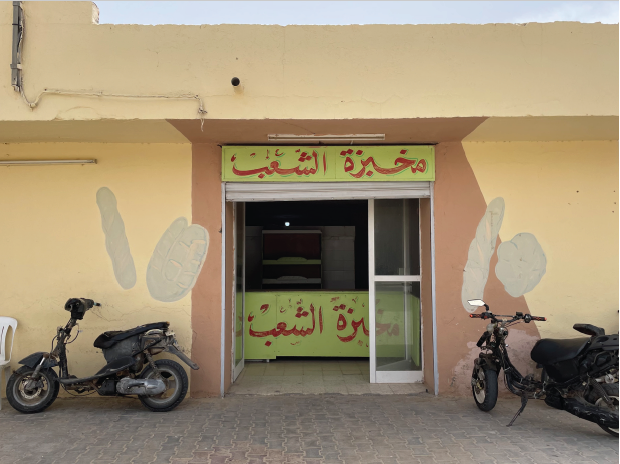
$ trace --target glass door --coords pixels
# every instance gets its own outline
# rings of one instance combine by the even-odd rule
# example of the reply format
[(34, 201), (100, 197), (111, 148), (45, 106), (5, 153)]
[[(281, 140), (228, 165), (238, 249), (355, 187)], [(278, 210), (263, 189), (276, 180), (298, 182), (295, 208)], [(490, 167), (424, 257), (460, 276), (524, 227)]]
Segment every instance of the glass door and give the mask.
[(422, 360), (420, 290), (420, 252), (419, 199), (378, 199), (369, 201), (369, 312), (370, 326), (375, 328), (370, 331), (370, 383), (410, 383), (423, 381)]
[(234, 310), (233, 319), (233, 358), (234, 362), (233, 375), (233, 383), (244, 368), (244, 324), (245, 292), (245, 203), (236, 202), (234, 205), (234, 263), (234, 297), (233, 306)]

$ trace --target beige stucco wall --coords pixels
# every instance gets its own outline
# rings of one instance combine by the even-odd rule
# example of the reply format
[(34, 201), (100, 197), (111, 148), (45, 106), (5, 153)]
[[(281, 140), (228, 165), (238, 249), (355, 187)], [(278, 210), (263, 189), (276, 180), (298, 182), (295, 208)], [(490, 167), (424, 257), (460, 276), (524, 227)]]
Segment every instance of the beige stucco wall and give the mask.
[[(91, 345), (102, 331), (126, 329), (148, 322), (170, 321), (181, 345), (189, 354), (191, 347), (191, 295), (173, 303), (163, 303), (151, 298), (146, 285), (146, 269), (156, 244), (164, 232), (176, 218), (183, 216), (191, 223), (192, 153), (190, 144), (6, 144), (0, 146), (0, 159), (22, 158), (29, 159), (97, 159), (97, 165), (33, 166), (0, 167), (0, 219), (0, 245), (2, 260), (0, 268), (0, 315), (17, 318), (18, 324), (11, 366), (17, 368), (17, 361), (34, 351), (48, 351), (57, 326), (65, 324), (69, 315), (62, 307), (69, 297), (91, 298), (102, 303), (101, 309), (87, 313), (80, 325), (82, 332), (74, 343), (68, 346), (69, 372), (78, 376), (96, 373), (105, 363), (102, 354)], [(108, 187), (116, 196), (118, 210), (122, 216), (137, 274), (137, 284), (126, 291), (116, 282), (108, 254), (95, 194), (100, 187)]]
[[(525, 298), (511, 299), (493, 275), (487, 288), (502, 307), (550, 317), (549, 322), (537, 324), (541, 336), (575, 336), (573, 322), (599, 323), (609, 331), (618, 331), (618, 25), (566, 23), (514, 25), (338, 26), (151, 26), (94, 24), (91, 2), (27, 2), (23, 67), (26, 96), (33, 101), (44, 89), (134, 95), (130, 98), (46, 95), (32, 111), (10, 85), (10, 66), (0, 66), (0, 142), (90, 141), (86, 143), (0, 144), (0, 159), (98, 158), (97, 166), (0, 167), (0, 242), (2, 250), (0, 313), (20, 320), (13, 360), (47, 348), (56, 328), (69, 317), (62, 307), (68, 297), (81, 296), (102, 300), (101, 317), (89, 313), (82, 325), (84, 332), (70, 348), (70, 368), (75, 375), (90, 374), (104, 362), (91, 343), (99, 332), (169, 319), (187, 351), (192, 347), (191, 320), (199, 325), (193, 341), (203, 369), (192, 374), (200, 396), (219, 394), (219, 347), (221, 282), (220, 193), (217, 143), (266, 143), (268, 133), (384, 133), (388, 142), (433, 143), (466, 141), (446, 149), (435, 189), (437, 234), (443, 233), (442, 253), (437, 259), (440, 389), (447, 393), (469, 375), (471, 362), (463, 357), (479, 328), (461, 321), (466, 314), (459, 302), (462, 271), (473, 234), (487, 202), (500, 195), (507, 201), (500, 239), (505, 242), (521, 231), (535, 234), (548, 257), (547, 275)], [(158, 239), (174, 219), (183, 216), (192, 221), (192, 210), (196, 221), (209, 231), (212, 242), (203, 271), (194, 290), (194, 307), (188, 297), (167, 305), (151, 298), (145, 284), (146, 267)], [(116, 194), (139, 277), (135, 287), (125, 291), (116, 283), (106, 249), (94, 192), (106, 185)], [(0, 2), (0, 62), (11, 63), (12, 2)], [(204, 133), (197, 121), (198, 100), (136, 98), (147, 95), (199, 95), (206, 108)], [(194, 176), (192, 181), (192, 147), (186, 141), (210, 143), (209, 147), (194, 146)], [(229, 84), (234, 75), (243, 83), (236, 89)], [(152, 144), (103, 142), (148, 141)]]
[[(208, 26), (93, 25), (90, 2), (80, 5), (52, 2), (24, 2), (26, 20), (23, 65), (26, 96), (33, 100), (44, 88), (129, 94), (199, 95), (204, 100), (208, 118), (279, 119), (419, 118), (485, 116), (492, 117), (618, 115), (618, 25), (570, 23), (461, 25), (273, 26), (230, 25)], [(197, 114), (197, 101), (149, 100), (96, 97), (45, 96), (32, 112), (10, 86), (10, 66), (0, 67), (0, 120), (145, 119), (194, 119)], [(1, 2), (0, 7), (0, 62), (11, 63), (11, 2)], [(234, 75), (242, 80), (237, 90), (229, 82)]]
[(497, 196), (505, 199), (505, 213), (499, 235), (502, 241), (511, 240), (517, 233), (526, 232), (533, 234), (541, 245), (547, 258), (546, 274), (535, 288), (524, 296), (531, 314), (548, 317), (549, 321), (536, 323), (541, 337), (568, 338), (579, 336), (571, 327), (576, 323), (588, 323), (603, 327), (610, 333), (618, 333), (618, 235), (618, 141), (613, 141), (576, 142), (463, 143), (466, 155), (487, 204)]

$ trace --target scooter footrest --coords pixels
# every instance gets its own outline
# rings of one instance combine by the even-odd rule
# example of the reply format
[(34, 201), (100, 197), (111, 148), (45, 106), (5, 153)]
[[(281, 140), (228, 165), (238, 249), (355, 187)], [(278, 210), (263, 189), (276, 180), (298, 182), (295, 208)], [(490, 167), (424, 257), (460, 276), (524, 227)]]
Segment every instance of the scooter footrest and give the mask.
[(104, 377), (127, 369), (136, 364), (135, 358), (129, 357), (123, 357), (112, 361), (105, 366), (93, 376), (85, 378), (63, 378), (59, 379), (59, 382), (64, 385), (71, 385), (89, 381)]
[(74, 376), (71, 376), (67, 378), (59, 378), (58, 380), (61, 384), (66, 385), (71, 385), (75, 384), (89, 381), (98, 378), (97, 376), (90, 377), (84, 378), (78, 378)]

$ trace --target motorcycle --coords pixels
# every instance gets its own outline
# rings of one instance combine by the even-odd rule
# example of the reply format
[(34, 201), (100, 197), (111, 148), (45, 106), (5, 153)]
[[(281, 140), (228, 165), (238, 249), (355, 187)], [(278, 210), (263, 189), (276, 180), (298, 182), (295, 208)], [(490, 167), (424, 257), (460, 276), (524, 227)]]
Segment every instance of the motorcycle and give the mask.
[(537, 368), (542, 368), (541, 380), (535, 380), (532, 375), (523, 376), (510, 361), (507, 350), (508, 327), (521, 322), (546, 321), (546, 317), (538, 317), (518, 312), (513, 316), (498, 315), (491, 313), (488, 305), (482, 300), (468, 300), (471, 306), (486, 307), (482, 314), (470, 314), (470, 318), (478, 318), (491, 321), (477, 343), (482, 352), (475, 361), (471, 381), (473, 397), (478, 408), (487, 412), (492, 410), (496, 404), (498, 396), (498, 374), (503, 370), (505, 384), (512, 393), (521, 397), (521, 407), (507, 426), (512, 425), (525, 408), (529, 399), (543, 399), (547, 405), (567, 412), (598, 425), (609, 434), (618, 437), (619, 419), (618, 413), (619, 397), (618, 370), (618, 334), (606, 335), (604, 329), (588, 324), (575, 324), (573, 328), (589, 337), (569, 339), (540, 339), (531, 350), (531, 359), (537, 363)]
[[(91, 377), (79, 378), (68, 373), (66, 345), (75, 341), (77, 335), (69, 342), (72, 330), (90, 309), (101, 304), (89, 299), (71, 298), (65, 303), (65, 310), (70, 311), (70, 319), (64, 327), (59, 327), (52, 343), (52, 352), (36, 352), (19, 361), (22, 366), (13, 373), (7, 383), (6, 396), (11, 406), (21, 413), (35, 413), (43, 411), (53, 403), (57, 397), (61, 386), (70, 394), (97, 393), (102, 396), (137, 396), (143, 405), (151, 411), (164, 412), (175, 408), (183, 401), (188, 389), (188, 376), (179, 363), (168, 359), (153, 360), (153, 356), (163, 352), (174, 354), (194, 370), (200, 369), (198, 365), (180, 351), (174, 334), (167, 321), (142, 325), (129, 330), (104, 332), (94, 341), (94, 347), (102, 349), (107, 364)], [(60, 377), (54, 370), (58, 366)]]

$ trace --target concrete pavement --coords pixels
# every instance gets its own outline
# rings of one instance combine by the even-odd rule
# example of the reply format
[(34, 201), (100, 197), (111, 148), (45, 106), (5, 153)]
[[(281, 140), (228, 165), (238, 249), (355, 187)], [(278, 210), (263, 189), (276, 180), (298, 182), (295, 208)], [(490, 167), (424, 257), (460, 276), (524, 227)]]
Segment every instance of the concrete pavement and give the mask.
[(43, 414), (23, 415), (13, 410), (4, 399), (0, 417), (0, 463), (42, 464), (47, 463), (140, 463), (192, 464), (207, 463), (436, 463), (618, 463), (618, 439), (610, 436), (597, 426), (548, 407), (544, 403), (532, 401), (512, 428), (505, 427), (519, 406), (519, 399), (500, 399), (497, 408), (490, 413), (479, 412), (471, 398), (436, 398), (425, 393), (407, 395), (339, 395), (335, 394), (262, 396), (231, 395), (223, 399), (187, 399), (175, 411), (168, 413), (150, 413), (137, 400), (108, 398), (81, 398), (59, 399)]

